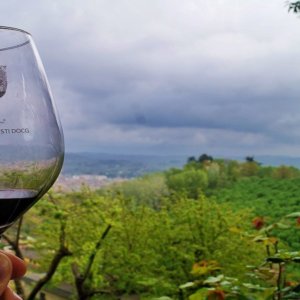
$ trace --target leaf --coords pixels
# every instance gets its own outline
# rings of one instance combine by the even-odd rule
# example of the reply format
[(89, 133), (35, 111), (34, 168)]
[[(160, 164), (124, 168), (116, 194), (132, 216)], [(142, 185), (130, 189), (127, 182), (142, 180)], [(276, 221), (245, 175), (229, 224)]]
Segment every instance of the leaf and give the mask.
[(221, 282), (220, 285), (224, 287), (229, 286), (233, 285), (231, 284), (233, 283), (227, 280), (225, 280)]
[(253, 240), (255, 242), (262, 242), (267, 238), (265, 236), (259, 235), (260, 236), (256, 236)]
[(204, 260), (203, 261), (196, 263), (195, 262), (192, 268), (191, 274), (198, 276), (204, 275), (213, 271), (220, 270), (221, 268), (219, 267), (217, 262), (213, 260), (207, 260), (209, 261)]
[(268, 267), (260, 267), (257, 271), (260, 277), (266, 280), (266, 279), (270, 279), (274, 277), (277, 273), (276, 269), (272, 268), (272, 269)]
[(206, 300), (207, 296), (207, 294), (208, 290), (206, 289), (201, 289), (199, 290), (195, 293), (190, 296), (189, 295), (189, 300)]
[(263, 242), (264, 245), (273, 245), (277, 243), (278, 241), (278, 239), (274, 237), (266, 237), (259, 235), (260, 236), (256, 236), (253, 240), (255, 242)]
[(289, 214), (284, 217), (288, 218), (293, 218), (300, 217), (300, 212), (295, 212), (290, 214)]
[(273, 298), (274, 292), (274, 288), (266, 288), (262, 294), (263, 294), (263, 299), (268, 300), (274, 299)]
[(300, 263), (300, 257), (296, 257), (292, 258), (292, 261), (296, 263)]
[(281, 223), (277, 223), (275, 224), (277, 228), (282, 229), (287, 229), (291, 228), (291, 226), (286, 224)]
[(270, 246), (272, 245), (276, 245), (274, 244), (278, 243), (278, 239), (274, 237), (270, 237), (264, 240), (264, 245), (267, 245), (265, 246), (270, 245)]
[(189, 288), (195, 286), (195, 283), (193, 282), (188, 282), (179, 286), (180, 289), (184, 289)]
[(229, 229), (230, 232), (235, 233), (240, 233), (243, 231), (241, 229), (235, 226), (231, 227)]
[(287, 294), (282, 298), (285, 299), (299, 299), (300, 295), (298, 294), (300, 293), (292, 292)]
[(221, 275), (214, 277), (209, 277), (202, 283), (207, 284), (213, 284), (218, 283), (222, 281), (223, 278), (224, 280), (224, 275), (221, 274)]
[(226, 300), (254, 300), (253, 298), (249, 298), (248, 296), (240, 294), (236, 295), (230, 295), (226, 297)]
[(249, 283), (243, 283), (243, 286), (249, 289), (260, 291), (264, 291), (266, 289), (258, 285), (256, 285)]
[(276, 224), (272, 224), (267, 227), (261, 229), (260, 232), (261, 233), (267, 233), (273, 229), (274, 229), (275, 225)]

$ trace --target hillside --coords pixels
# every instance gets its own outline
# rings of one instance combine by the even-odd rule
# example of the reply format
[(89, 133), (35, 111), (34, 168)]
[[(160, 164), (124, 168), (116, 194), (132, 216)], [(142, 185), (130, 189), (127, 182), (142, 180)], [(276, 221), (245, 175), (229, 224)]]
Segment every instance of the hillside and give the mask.
[[(172, 155), (168, 156), (164, 155), (133, 155), (125, 155), (101, 153), (66, 153), (62, 174), (66, 176), (75, 175), (103, 175), (112, 178), (118, 177), (129, 178), (136, 177), (148, 173), (162, 171), (172, 167), (182, 167), (186, 162), (188, 156), (180, 155)], [(259, 155), (254, 158), (263, 165), (266, 166), (274, 166), (285, 165), (300, 168), (300, 157), (278, 156), (272, 156), (268, 155), (262, 156)], [(243, 161), (245, 157), (227, 157), (227, 159), (234, 159), (239, 161)]]
[(62, 172), (63, 175), (79, 175), (83, 174), (88, 175), (103, 175), (112, 178), (119, 177), (128, 178), (137, 177), (149, 173), (165, 170), (171, 167), (182, 167), (186, 160), (186, 156), (170, 156), (148, 155), (122, 155), (99, 153), (66, 153), (65, 160)]

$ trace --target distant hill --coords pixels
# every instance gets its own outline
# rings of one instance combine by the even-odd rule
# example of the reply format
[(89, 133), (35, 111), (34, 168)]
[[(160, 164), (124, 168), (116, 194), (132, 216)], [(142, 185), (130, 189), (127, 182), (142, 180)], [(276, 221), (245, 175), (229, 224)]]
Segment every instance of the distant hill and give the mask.
[[(122, 155), (102, 153), (66, 153), (62, 174), (65, 175), (79, 175), (83, 174), (88, 175), (104, 175), (110, 178), (122, 177), (123, 178), (130, 178), (142, 175), (147, 173), (161, 171), (173, 167), (181, 167), (187, 162), (187, 156), (181, 155), (159, 156), (161, 155)], [(255, 160), (261, 163), (265, 166), (269, 165), (271, 166), (288, 165), (300, 168), (300, 157), (278, 156), (266, 156), (268, 155), (260, 156), (254, 156)], [(240, 161), (244, 161), (244, 157), (232, 157), (231, 159), (235, 159)]]
[(142, 175), (151, 172), (155, 172), (165, 170), (171, 167), (182, 167), (186, 161), (186, 156), (172, 156), (138, 155), (122, 155), (99, 153), (66, 153), (65, 160), (62, 172), (63, 175), (78, 175), (82, 174), (93, 175), (104, 175), (110, 178), (121, 177), (126, 178), (130, 178)]
[(300, 157), (279, 156), (271, 156), (264, 155), (266, 156), (256, 156), (255, 159), (256, 161), (260, 162), (264, 165), (277, 166), (283, 165), (292, 166), (298, 168), (300, 168)]

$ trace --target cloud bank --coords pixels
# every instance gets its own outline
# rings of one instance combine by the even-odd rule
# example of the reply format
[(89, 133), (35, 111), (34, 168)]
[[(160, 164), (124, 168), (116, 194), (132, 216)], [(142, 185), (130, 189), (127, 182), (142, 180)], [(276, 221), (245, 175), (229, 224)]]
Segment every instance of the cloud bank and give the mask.
[(4, 17), (3, 24), (22, 28), (32, 33), (43, 60), (61, 117), (65, 133), (67, 151), (102, 151), (134, 153), (173, 153), (196, 154), (206, 152), (221, 155), (275, 154), (299, 155), (300, 151), (300, 37), (298, 33), (300, 19), (288, 13), (283, 1), (264, 2), (256, 0), (245, 3), (236, 0), (222, 1), (137, 0), (95, 1), (35, 1), (30, 0), (23, 4), (18, 1), (0, 4)]

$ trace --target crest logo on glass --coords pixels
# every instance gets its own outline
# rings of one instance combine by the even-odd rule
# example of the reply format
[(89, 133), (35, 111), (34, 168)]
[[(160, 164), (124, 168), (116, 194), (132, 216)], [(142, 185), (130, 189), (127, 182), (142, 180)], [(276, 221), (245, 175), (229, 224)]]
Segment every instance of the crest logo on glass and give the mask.
[(6, 66), (1, 65), (0, 68), (0, 97), (1, 97), (6, 93), (7, 87), (7, 79)]

